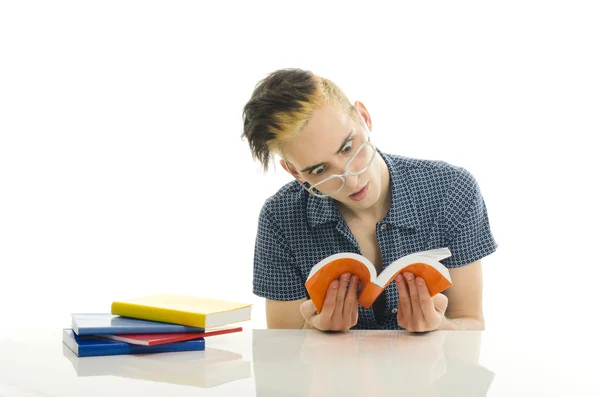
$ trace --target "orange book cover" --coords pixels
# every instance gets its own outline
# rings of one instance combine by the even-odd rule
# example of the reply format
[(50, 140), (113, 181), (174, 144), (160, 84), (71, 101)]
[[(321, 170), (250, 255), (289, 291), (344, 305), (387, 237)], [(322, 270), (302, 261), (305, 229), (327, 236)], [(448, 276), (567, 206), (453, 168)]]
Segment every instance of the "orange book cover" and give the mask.
[(451, 256), (449, 249), (441, 248), (414, 253), (400, 258), (390, 264), (378, 276), (373, 264), (364, 256), (353, 253), (341, 253), (332, 255), (324, 259), (313, 267), (305, 284), (310, 297), (319, 312), (321, 311), (326, 292), (331, 282), (347, 272), (354, 274), (359, 277), (362, 288), (359, 294), (359, 304), (368, 309), (381, 293), (395, 278), (398, 273), (410, 272), (424, 279), (432, 297), (452, 285), (451, 278), (448, 270), (440, 261)]

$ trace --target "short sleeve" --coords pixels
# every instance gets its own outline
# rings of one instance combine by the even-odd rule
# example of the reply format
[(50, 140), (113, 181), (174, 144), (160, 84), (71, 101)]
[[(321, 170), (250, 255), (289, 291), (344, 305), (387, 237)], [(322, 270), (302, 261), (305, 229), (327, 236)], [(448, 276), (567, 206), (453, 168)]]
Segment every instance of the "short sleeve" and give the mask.
[(253, 293), (264, 298), (275, 300), (296, 300), (306, 297), (307, 293), (299, 270), (294, 265), (294, 259), (284, 234), (277, 224), (273, 214), (266, 203), (260, 212), (255, 245), (253, 280)]
[(473, 175), (463, 168), (458, 168), (457, 174), (452, 183), (446, 195), (444, 210), (444, 222), (446, 226), (446, 239), (452, 256), (444, 260), (444, 264), (451, 268), (463, 266), (476, 261), (494, 252), (498, 245), (491, 231), (486, 206), (478, 185)]

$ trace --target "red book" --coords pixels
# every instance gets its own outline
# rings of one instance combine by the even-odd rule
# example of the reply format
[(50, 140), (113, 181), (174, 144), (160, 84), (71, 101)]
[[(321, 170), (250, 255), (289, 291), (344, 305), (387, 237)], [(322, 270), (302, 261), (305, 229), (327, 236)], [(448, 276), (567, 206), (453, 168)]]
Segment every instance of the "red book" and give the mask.
[(214, 328), (208, 331), (197, 333), (164, 333), (142, 334), (129, 334), (107, 335), (97, 335), (97, 336), (109, 339), (116, 340), (132, 344), (139, 345), (150, 346), (168, 343), (191, 340), (205, 337), (238, 332), (242, 331), (242, 327), (224, 327), (222, 328)]

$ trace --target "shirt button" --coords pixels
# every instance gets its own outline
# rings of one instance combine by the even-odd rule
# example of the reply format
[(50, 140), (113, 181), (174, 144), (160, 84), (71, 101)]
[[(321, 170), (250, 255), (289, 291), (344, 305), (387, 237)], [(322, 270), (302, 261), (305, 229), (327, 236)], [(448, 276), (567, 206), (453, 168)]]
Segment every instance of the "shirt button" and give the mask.
[(387, 225), (388, 227), (387, 223), (383, 223), (381, 226), (382, 231), (383, 230), (387, 229)]
[(394, 314), (398, 312), (398, 309), (397, 308), (393, 308), (392, 310), (392, 314), (393, 312)]

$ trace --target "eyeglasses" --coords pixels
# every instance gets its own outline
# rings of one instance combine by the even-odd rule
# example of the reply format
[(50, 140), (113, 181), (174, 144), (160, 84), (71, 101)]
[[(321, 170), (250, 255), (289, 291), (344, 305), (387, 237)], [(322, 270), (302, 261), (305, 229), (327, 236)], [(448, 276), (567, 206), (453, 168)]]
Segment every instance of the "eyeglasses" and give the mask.
[(367, 170), (375, 158), (376, 150), (375, 145), (369, 141), (365, 141), (349, 160), (346, 166), (343, 174), (337, 174), (329, 176), (319, 182), (314, 184), (307, 189), (310, 193), (318, 197), (326, 197), (334, 195), (343, 190), (346, 184), (346, 176), (356, 176), (361, 174)]
[(323, 198), (334, 195), (343, 190), (346, 185), (346, 176), (358, 176), (367, 170), (375, 158), (376, 152), (376, 148), (368, 136), (368, 130), (361, 116), (362, 125), (368, 140), (361, 144), (348, 161), (342, 174), (334, 174), (326, 176), (324, 179), (312, 185), (301, 181), (296, 178), (301, 185), (312, 195)]

